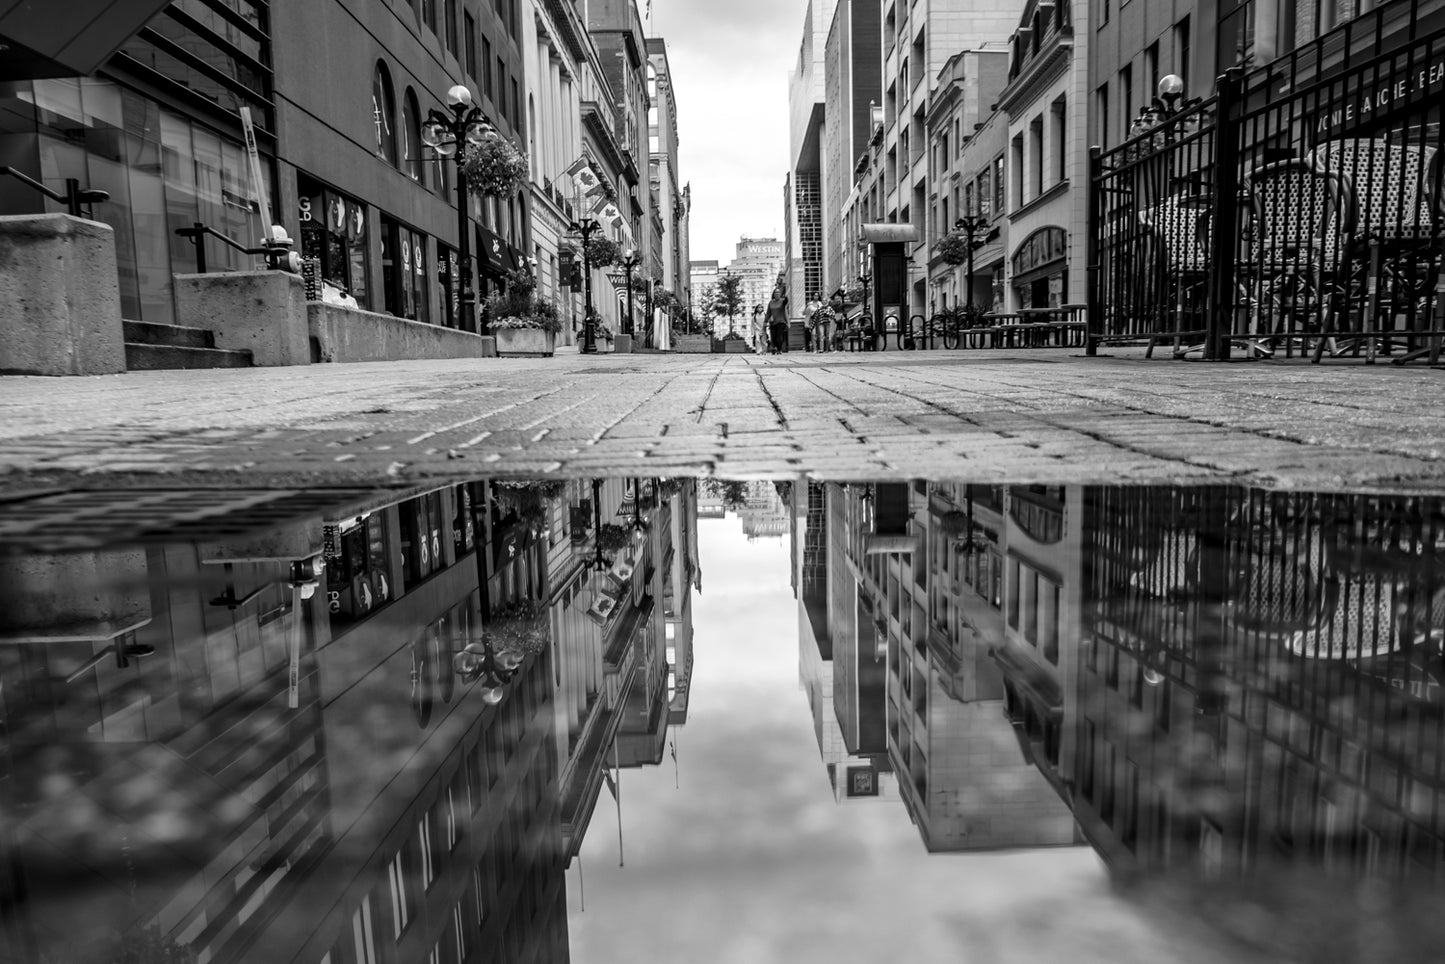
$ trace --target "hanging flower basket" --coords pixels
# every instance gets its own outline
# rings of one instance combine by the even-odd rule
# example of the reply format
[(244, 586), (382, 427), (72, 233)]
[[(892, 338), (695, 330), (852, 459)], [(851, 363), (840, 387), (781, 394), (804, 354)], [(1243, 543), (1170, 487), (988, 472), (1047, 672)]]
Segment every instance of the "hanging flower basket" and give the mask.
[(620, 252), (618, 245), (609, 238), (598, 236), (588, 241), (586, 248), (586, 257), (590, 264), (594, 268), (611, 266), (619, 260)]
[(529, 166), (526, 156), (511, 141), (495, 131), (491, 131), (477, 143), (468, 145), (463, 166), (469, 191), (475, 195), (501, 197), (511, 195), (526, 182), (529, 174)]
[(969, 254), (970, 248), (968, 237), (960, 232), (951, 232), (940, 239), (936, 248), (936, 253), (946, 263), (950, 265), (959, 265), (966, 262)]
[(953, 510), (943, 513), (939, 518), (939, 528), (943, 535), (956, 540), (965, 537), (969, 530), (968, 516), (961, 511)]
[(546, 612), (530, 602), (519, 602), (499, 611), (483, 627), (483, 637), (498, 655), (509, 653), (528, 655), (541, 653), (549, 641), (549, 620)]
[(605, 552), (615, 552), (627, 547), (631, 541), (630, 535), (625, 527), (611, 523), (602, 525), (598, 530), (596, 536), (598, 548)]

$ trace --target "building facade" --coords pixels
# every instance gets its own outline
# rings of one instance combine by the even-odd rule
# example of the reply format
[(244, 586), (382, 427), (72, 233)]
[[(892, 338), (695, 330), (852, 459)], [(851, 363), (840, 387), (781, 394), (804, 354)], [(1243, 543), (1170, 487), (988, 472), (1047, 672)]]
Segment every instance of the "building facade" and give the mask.
[(842, 216), (852, 189), (857, 161), (871, 133), (871, 108), (881, 102), (881, 30), (880, 5), (866, 0), (839, 0), (827, 35), (824, 54), (824, 117), (832, 120), (823, 126), (821, 152), (823, 223), (822, 289), (827, 296), (839, 288), (853, 285), (859, 272), (856, 253), (847, 245)]

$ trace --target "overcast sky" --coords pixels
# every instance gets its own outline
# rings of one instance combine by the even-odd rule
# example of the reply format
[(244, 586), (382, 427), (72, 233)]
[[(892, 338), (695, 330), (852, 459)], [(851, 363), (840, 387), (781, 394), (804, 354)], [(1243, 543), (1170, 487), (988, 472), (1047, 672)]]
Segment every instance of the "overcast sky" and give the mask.
[[(740, 235), (784, 237), (782, 190), (788, 167), (788, 82), (801, 40), (807, 0), (653, 0), (649, 34), (666, 39), (679, 117), (680, 177), (692, 185), (693, 201), (690, 243), (691, 259), (730, 261)], [(638, 0), (640, 10), (645, 10), (647, 0)]]

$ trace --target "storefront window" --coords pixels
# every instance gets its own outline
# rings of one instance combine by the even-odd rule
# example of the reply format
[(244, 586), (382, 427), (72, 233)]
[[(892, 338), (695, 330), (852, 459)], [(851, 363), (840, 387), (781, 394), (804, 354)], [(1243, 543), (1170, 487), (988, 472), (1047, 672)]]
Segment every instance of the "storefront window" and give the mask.
[(401, 503), (400, 510), (404, 586), (409, 589), (442, 567), (442, 533), (443, 517), (441, 492), (435, 492)]
[(432, 284), (426, 266), (427, 237), (388, 217), (382, 216), (382, 257), (384, 297), (384, 310), (393, 315), (419, 321), (428, 321), (428, 291)]
[(350, 622), (362, 618), (392, 598), (388, 564), (389, 548), (384, 517), (379, 513), (349, 525), (326, 527), (326, 576), (329, 608), (332, 622)]
[(403, 169), (414, 181), (424, 184), (424, 149), (420, 138), (419, 111), (415, 95), (411, 89), (407, 89), (403, 101), (403, 115), (400, 130), (401, 142), (400, 153)]
[(366, 232), (367, 216), (365, 206), (354, 199), (326, 187), (303, 175), (298, 175), (300, 237), (302, 257), (319, 259), (323, 280), (356, 300), (360, 308), (370, 307), (366, 268)]
[(455, 328), (459, 327), (459, 294), (458, 285), (460, 277), (456, 250), (437, 242), (436, 293), (434, 303), (440, 308), (440, 323), (448, 327)]

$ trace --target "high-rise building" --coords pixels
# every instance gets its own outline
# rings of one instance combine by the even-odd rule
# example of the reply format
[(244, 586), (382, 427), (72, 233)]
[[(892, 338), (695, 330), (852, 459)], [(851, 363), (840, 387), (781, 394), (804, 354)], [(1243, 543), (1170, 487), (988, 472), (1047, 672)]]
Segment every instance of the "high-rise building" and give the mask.
[[(654, 280), (681, 300), (686, 300), (690, 247), (688, 239), (690, 191), (681, 181), (679, 171), (679, 142), (677, 101), (665, 41), (661, 38), (647, 38), (649, 113), (649, 176), (653, 210), (656, 254), (660, 272)], [(656, 347), (670, 347), (670, 327), (667, 315), (655, 311), (651, 321), (658, 336), (654, 341)]]
[(823, 239), (822, 289), (826, 295), (855, 283), (859, 271), (857, 252), (846, 245), (842, 214), (854, 182), (855, 166), (871, 132), (870, 106), (882, 102), (881, 74), (882, 64), (880, 4), (866, 0), (838, 0), (827, 35), (824, 56), (824, 119), (820, 157), (822, 184)]
[(722, 272), (742, 278), (742, 305), (736, 318), (739, 330), (746, 330), (753, 322), (755, 316), (759, 319), (786, 267), (784, 244), (775, 238), (755, 238), (743, 236), (735, 247), (735, 257)]
[(804, 17), (802, 38), (789, 89), (790, 135), (789, 172), (785, 181), (785, 255), (791, 319), (802, 320), (807, 304), (823, 300), (824, 223), (823, 200), (823, 142), (827, 121), (825, 114), (825, 48), (837, 0), (809, 0)]

